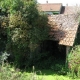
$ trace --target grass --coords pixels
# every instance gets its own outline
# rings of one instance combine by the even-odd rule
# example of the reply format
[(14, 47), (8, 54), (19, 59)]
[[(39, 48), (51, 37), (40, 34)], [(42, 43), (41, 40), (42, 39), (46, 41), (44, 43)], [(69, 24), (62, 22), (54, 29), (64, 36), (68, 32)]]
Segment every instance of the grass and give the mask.
[(1, 71), (0, 76), (0, 80), (80, 80), (80, 79), (77, 78), (73, 79), (67, 75), (60, 75), (55, 72), (54, 71), (49, 69), (50, 70), (34, 70), (34, 66), (32, 70), (30, 69), (26, 71), (22, 71), (18, 69), (14, 68), (16, 67), (11, 67), (11, 65), (7, 64), (3, 66), (0, 66), (0, 73)]
[(71, 79), (73, 78), (69, 76), (71, 75), (62, 75), (56, 74), (58, 73), (51, 70), (41, 70), (42, 74), (43, 75), (40, 75), (38, 74), (39, 77), (43, 77), (44, 79), (45, 80), (80, 80), (80, 79), (77, 78), (73, 79)]
[[(69, 75), (59, 75), (54, 72), (51, 71), (53, 70), (41, 70), (41, 74), (38, 73), (37, 72), (36, 70), (35, 72), (37, 73), (36, 76), (38, 79), (34, 79), (37, 80), (80, 80), (80, 79), (77, 78), (73, 79), (74, 78), (67, 76)], [(31, 76), (31, 73), (29, 72), (24, 72), (23, 75), (26, 74), (29, 76)], [(34, 77), (35, 74), (36, 73), (32, 73)], [(26, 80), (26, 78), (24, 79)], [(38, 72), (39, 72), (40, 71), (38, 71)]]

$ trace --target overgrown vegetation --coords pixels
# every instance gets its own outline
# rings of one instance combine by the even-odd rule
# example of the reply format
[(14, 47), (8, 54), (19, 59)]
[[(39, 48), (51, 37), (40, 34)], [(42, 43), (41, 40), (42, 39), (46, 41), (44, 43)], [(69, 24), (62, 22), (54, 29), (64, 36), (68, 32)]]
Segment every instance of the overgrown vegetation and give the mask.
[(70, 53), (68, 57), (68, 66), (71, 72), (73, 78), (74, 76), (75, 78), (75, 74), (77, 77), (80, 77), (80, 46), (75, 46)]
[[(2, 60), (1, 64), (0, 65), (0, 73), (1, 71), (0, 76), (0, 80), (54, 80), (52, 79), (57, 80), (80, 80), (78, 79), (73, 79), (65, 75), (64, 76), (62, 75), (58, 75), (54, 73), (54, 71), (47, 70), (43, 70), (42, 73), (39, 69), (38, 71), (36, 70), (35, 69), (33, 65), (33, 70), (31, 71), (32, 70), (28, 71), (27, 69), (28, 72), (26, 72), (26, 70), (24, 72), (17, 68), (14, 67), (16, 66), (11, 66), (10, 64), (6, 63), (3, 62), (6, 61), (7, 57), (8, 59), (9, 53), (8, 55), (5, 51), (0, 57)], [(50, 75), (50, 76), (49, 77), (49, 75)]]
[[(36, 70), (35, 72), (33, 67), (33, 71), (31, 74), (27, 74), (27, 73), (20, 70), (21, 69), (25, 69), (25, 70), (35, 65), (36, 68), (45, 69), (49, 69), (54, 73), (58, 74), (59, 75), (64, 75), (64, 76), (68, 74), (69, 78), (63, 78), (63, 76), (59, 77), (60, 76), (56, 76), (55, 75), (54, 80), (74, 80), (70, 78), (69, 77), (74, 77), (72, 78), (79, 77), (80, 77), (80, 58), (79, 60), (80, 54), (80, 46), (76, 46), (79, 45), (80, 45), (80, 38), (78, 34), (78, 38), (76, 41), (75, 45), (76, 45), (74, 49), (73, 47), (68, 57), (68, 66), (70, 70), (70, 72), (68, 72), (68, 70), (64, 65), (64, 61), (61, 60), (60, 55), (57, 56), (60, 56), (55, 58), (55, 56), (47, 50), (47, 47), (43, 48), (41, 52), (41, 50), (40, 46), (42, 45), (45, 40), (49, 39), (49, 35), (50, 27), (49, 27), (47, 15), (46, 15), (38, 10), (37, 7), (37, 2), (34, 0), (0, 0), (0, 46), (0, 55), (2, 55), (0, 58), (0, 78), (2, 80), (45, 80), (45, 79), (41, 74), (37, 74)], [(51, 50), (52, 52), (54, 44), (53, 46), (52, 43), (49, 45), (52, 45), (50, 51)], [(60, 51), (56, 50), (60, 47), (56, 45), (57, 47), (58, 48), (53, 52), (58, 52)], [(10, 65), (12, 64), (13, 62), (14, 66)], [(51, 80), (47, 78), (46, 78), (46, 80)], [(11, 63), (11, 64), (8, 64), (8, 62)], [(7, 60), (7, 56), (9, 56), (8, 58)], [(1, 52), (6, 51), (3, 53)], [(41, 75), (40, 77), (38, 76)], [(8, 52), (9, 54), (7, 54)], [(8, 55), (10, 54), (10, 56)], [(52, 79), (53, 80), (53, 76)]]
[[(2, 0), (0, 1), (1, 7), (1, 14), (2, 12), (1, 16), (4, 16), (8, 18), (8, 22), (1, 22), (2, 25), (4, 23), (5, 26), (1, 25), (2, 30), (1, 32), (3, 31), (7, 33), (5, 33), (6, 39), (6, 43), (5, 47), (6, 46), (4, 50), (6, 50), (11, 56), (10, 60), (12, 59), (16, 65), (16, 66), (21, 68), (26, 67), (30, 66), (29, 65), (29, 61), (33, 58), (32, 57), (34, 51), (41, 42), (42, 41), (43, 41), (49, 38), (49, 29), (50, 31), (49, 26), (47, 16), (45, 15), (37, 9), (37, 4), (35, 0), (28, 0), (30, 1), (24, 0), (6, 0), (8, 1), (4, 0)], [(3, 34), (0, 35), (3, 36)]]
[(73, 78), (80, 77), (80, 25), (78, 29), (77, 38), (76, 37), (75, 42), (74, 46), (71, 50), (68, 56), (68, 67), (70, 71), (70, 74)]

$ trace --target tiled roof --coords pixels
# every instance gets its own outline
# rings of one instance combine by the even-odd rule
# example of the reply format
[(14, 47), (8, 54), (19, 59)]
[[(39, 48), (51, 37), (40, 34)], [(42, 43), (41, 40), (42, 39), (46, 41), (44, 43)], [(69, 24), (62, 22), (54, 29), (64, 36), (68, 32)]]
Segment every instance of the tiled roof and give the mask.
[(44, 4), (40, 4), (38, 5), (40, 10), (45, 11), (60, 11), (62, 6), (62, 3), (48, 3)]
[(65, 6), (64, 14), (73, 14), (79, 11), (77, 10), (80, 10), (80, 6)]
[(69, 14), (67, 15), (61, 14), (59, 15), (54, 15), (47, 17), (49, 18), (49, 22), (51, 25), (51, 33), (50, 31), (51, 38), (52, 38), (59, 41), (59, 44), (69, 46), (73, 46), (77, 31), (78, 27), (78, 22), (75, 20), (77, 16), (75, 15), (77, 14)]

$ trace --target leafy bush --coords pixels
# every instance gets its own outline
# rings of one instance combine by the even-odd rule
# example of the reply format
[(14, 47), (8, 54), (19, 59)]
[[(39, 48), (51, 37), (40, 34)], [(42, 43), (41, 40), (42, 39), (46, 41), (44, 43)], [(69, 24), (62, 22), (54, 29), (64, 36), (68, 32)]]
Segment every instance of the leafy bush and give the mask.
[(9, 20), (9, 18), (4, 16), (0, 16), (0, 46), (1, 44), (0, 48), (0, 52), (3, 52), (5, 49), (7, 41), (7, 34), (6, 36), (7, 32), (7, 28)]
[(50, 56), (49, 53), (50, 52), (40, 52), (42, 53), (38, 52), (37, 53), (35, 52), (34, 52), (31, 59), (29, 64), (31, 65), (29, 66), (34, 66), (39, 69), (50, 69), (50, 66), (55, 62), (51, 62), (54, 60), (54, 56)]
[(75, 46), (72, 50), (68, 56), (68, 66), (71, 72), (73, 77), (76, 75), (76, 76), (80, 77), (80, 46)]
[[(41, 13), (37, 8), (37, 4), (35, 0), (27, 0), (29, 1), (23, 0), (6, 0), (8, 1), (4, 0), (2, 0), (0, 1), (1, 13), (5, 13), (4, 16), (6, 16), (8, 18), (8, 22), (5, 21), (4, 20), (4, 24), (6, 22), (6, 24), (2, 26), (5, 27), (6, 27), (6, 30), (4, 30), (5, 28), (1, 31), (2, 33), (2, 31), (6, 32), (6, 37), (7, 37), (6, 41), (7, 40), (5, 44), (6, 44), (6, 51), (12, 55), (13, 59), (17, 66), (21, 67), (26, 66), (27, 66), (27, 64), (28, 60), (30, 60), (29, 58), (33, 57), (32, 56), (32, 54), (37, 46), (37, 44), (38, 46), (40, 42), (47, 39), (49, 35), (49, 33), (48, 35), (50, 29), (49, 28), (48, 19), (46, 15), (42, 14)], [(5, 15), (6, 13), (7, 15), (7, 16)]]
[[(44, 78), (43, 77), (39, 77), (37, 74), (37, 73), (34, 69), (34, 67), (32, 72), (28, 74), (27, 72), (21, 72), (20, 69), (16, 69), (16, 68), (11, 66), (10, 64), (6, 63), (2, 66), (0, 64), (0, 73), (1, 71), (0, 76), (0, 80), (44, 80)], [(40, 73), (40, 75), (41, 75), (41, 74)]]

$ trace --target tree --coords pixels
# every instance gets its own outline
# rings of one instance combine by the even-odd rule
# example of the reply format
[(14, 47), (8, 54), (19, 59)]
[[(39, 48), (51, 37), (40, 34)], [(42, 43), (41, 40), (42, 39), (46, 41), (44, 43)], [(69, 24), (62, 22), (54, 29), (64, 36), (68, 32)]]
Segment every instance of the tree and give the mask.
[(13, 1), (9, 0), (4, 0), (0, 2), (4, 4), (2, 5), (1, 6), (2, 10), (5, 9), (5, 12), (8, 13), (9, 21), (9, 25), (7, 27), (7, 35), (8, 37), (7, 44), (6, 48), (9, 53), (14, 54), (15, 60), (16, 63), (17, 61), (17, 64), (26, 65), (26, 63), (28, 60), (28, 58), (30, 58), (32, 54), (32, 53), (37, 46), (40, 42), (47, 39), (49, 35), (48, 32), (49, 34), (49, 28), (47, 16), (45, 15), (37, 9), (37, 5), (36, 1), (32, 0), (11, 0)]

